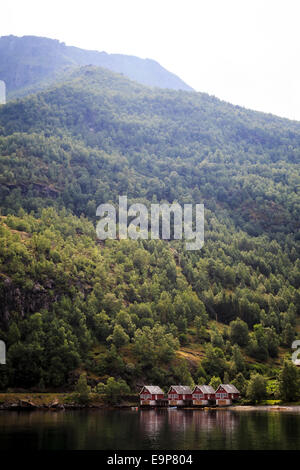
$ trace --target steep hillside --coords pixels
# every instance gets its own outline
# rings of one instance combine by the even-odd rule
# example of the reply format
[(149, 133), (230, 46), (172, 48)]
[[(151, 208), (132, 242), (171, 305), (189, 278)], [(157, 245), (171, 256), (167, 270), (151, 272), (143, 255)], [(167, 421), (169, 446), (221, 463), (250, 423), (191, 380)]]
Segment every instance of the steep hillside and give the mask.
[[(300, 313), (299, 214), (299, 180), (300, 124), (227, 104), (205, 94), (147, 88), (102, 68), (84, 67), (73, 71), (47, 90), (0, 107), (0, 189), (1, 209), (0, 266), (0, 334), (8, 343), (8, 367), (1, 377), (3, 387), (70, 387), (80, 370), (86, 370), (94, 383), (109, 377), (124, 378), (132, 388), (145, 380), (166, 386), (173, 382), (209, 381), (214, 378), (235, 381), (242, 389), (254, 370), (274, 379), (295, 336)], [(96, 207), (103, 202), (115, 202), (126, 193), (130, 201), (153, 202), (205, 203), (205, 245), (201, 251), (188, 252), (181, 241), (97, 241), (94, 228)]]
[(10, 36), (2, 36), (0, 40), (0, 79), (6, 81), (8, 96), (16, 96), (26, 94), (30, 91), (38, 89), (53, 79), (63, 70), (69, 67), (88, 65), (100, 66), (125, 75), (131, 79), (148, 86), (174, 89), (193, 90), (187, 85), (178, 77), (165, 69), (155, 61), (150, 59), (141, 59), (137, 57), (118, 54), (109, 54), (105, 52), (91, 51), (69, 46), (56, 40), (41, 37), (29, 36), (20, 37)]
[(59, 215), (51, 208), (47, 208), (36, 218), (20, 211), (19, 216), (1, 217), (0, 234), (0, 334), (8, 346), (8, 364), (6, 368), (1, 367), (0, 387), (36, 388), (71, 387), (79, 370), (86, 370), (93, 384), (112, 376), (124, 379), (134, 391), (135, 385), (148, 381), (167, 386), (174, 382), (192, 383), (202, 381), (208, 382), (214, 377), (245, 382), (251, 371), (260, 371), (273, 379), (280, 367), (283, 353), (288, 352), (295, 335), (296, 317), (299, 313), (300, 297), (294, 283), (300, 272), (277, 244), (267, 242), (264, 237), (254, 240), (242, 233), (235, 234), (208, 213), (206, 224), (206, 243), (202, 251), (191, 257), (184, 250), (181, 242), (147, 241), (142, 242), (118, 241), (97, 242), (93, 225), (85, 217), (77, 218), (62, 211)]
[[(10, 171), (10, 177), (1, 179), (0, 193), (6, 207), (14, 208), (18, 203), (14, 193), (21, 190), (24, 208), (31, 210), (33, 201), (26, 203), (34, 190), (34, 196), (50, 196), (78, 213), (86, 213), (88, 202), (94, 214), (96, 206), (106, 198), (115, 200), (120, 193), (127, 193), (130, 198), (188, 201), (203, 202), (211, 209), (225, 212), (233, 222), (253, 235), (267, 232), (279, 240), (282, 233), (295, 235), (299, 228), (299, 199), (297, 193), (299, 182), (300, 123), (233, 106), (204, 94), (149, 89), (103, 69), (86, 67), (72, 73), (57, 86), (31, 97), (8, 104), (0, 109), (0, 127), (2, 151), (1, 174)], [(6, 149), (10, 155), (13, 147), (14, 158), (5, 158)], [(50, 203), (44, 198), (42, 205)], [(70, 191), (75, 197), (66, 196)]]

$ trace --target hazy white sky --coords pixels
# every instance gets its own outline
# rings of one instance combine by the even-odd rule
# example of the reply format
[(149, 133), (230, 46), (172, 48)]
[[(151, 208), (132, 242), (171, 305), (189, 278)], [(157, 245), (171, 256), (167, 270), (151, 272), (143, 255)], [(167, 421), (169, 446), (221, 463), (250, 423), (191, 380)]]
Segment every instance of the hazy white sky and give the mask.
[(1, 0), (0, 19), (0, 35), (36, 35), (59, 39), (69, 45), (114, 53), (122, 53), (155, 59), (166, 68), (178, 75), (196, 90), (206, 92), (232, 103), (294, 119), (300, 120), (300, 0), (82, 0)]

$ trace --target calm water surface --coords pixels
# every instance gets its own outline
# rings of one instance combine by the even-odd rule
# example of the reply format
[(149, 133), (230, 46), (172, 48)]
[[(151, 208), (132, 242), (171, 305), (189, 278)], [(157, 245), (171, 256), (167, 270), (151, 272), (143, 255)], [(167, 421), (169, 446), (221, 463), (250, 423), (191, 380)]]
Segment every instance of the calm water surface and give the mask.
[(300, 450), (300, 412), (234, 411), (224, 410), (212, 411), (164, 409), (165, 410), (110, 410), (40, 411), (24, 412), (0, 411), (0, 450), (23, 449), (70, 449), (108, 450), (143, 449), (213, 450), (218, 449), (295, 449)]

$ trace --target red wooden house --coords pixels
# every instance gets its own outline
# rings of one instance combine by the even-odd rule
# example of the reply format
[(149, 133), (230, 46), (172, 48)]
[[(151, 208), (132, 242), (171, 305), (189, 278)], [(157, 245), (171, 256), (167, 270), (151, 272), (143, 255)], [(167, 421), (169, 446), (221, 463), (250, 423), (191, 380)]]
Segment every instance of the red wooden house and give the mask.
[(154, 386), (150, 385), (151, 386), (144, 385), (140, 393), (140, 405), (143, 406), (154, 406), (158, 404), (159, 400), (160, 400), (164, 399), (164, 393), (162, 389), (158, 386)]
[(176, 406), (191, 405), (192, 403), (192, 391), (190, 387), (188, 386), (176, 385), (172, 385), (174, 386), (171, 386), (168, 392), (168, 398), (169, 406)]
[(224, 405), (228, 405), (232, 404), (232, 402), (239, 399), (240, 397), (240, 393), (237, 388), (233, 385), (231, 384), (220, 384), (217, 390), (216, 391), (216, 404), (221, 406)]
[(193, 406), (194, 405), (206, 405), (210, 404), (215, 403), (215, 390), (209, 385), (196, 385), (192, 393)]

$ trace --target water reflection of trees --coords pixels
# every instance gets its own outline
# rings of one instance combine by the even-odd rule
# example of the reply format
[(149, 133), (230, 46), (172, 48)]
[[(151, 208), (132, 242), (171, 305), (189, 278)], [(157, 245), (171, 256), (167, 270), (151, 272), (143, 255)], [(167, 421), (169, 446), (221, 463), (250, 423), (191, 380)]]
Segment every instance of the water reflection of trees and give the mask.
[(241, 415), (241, 425), (239, 429), (238, 440), (238, 445), (240, 449), (276, 450), (283, 450), (288, 449), (299, 450), (300, 446), (300, 436), (299, 415), (287, 413), (278, 413), (269, 411), (263, 412), (258, 411), (250, 414), (246, 412)]
[(189, 450), (198, 449), (300, 449), (300, 414), (256, 411), (252, 412), (245, 411), (237, 412), (229, 410), (182, 410), (154, 409), (137, 411), (127, 410), (90, 410), (58, 412), (45, 411), (9, 412), (1, 411), (0, 416), (0, 449), (115, 449), (185, 449)]

